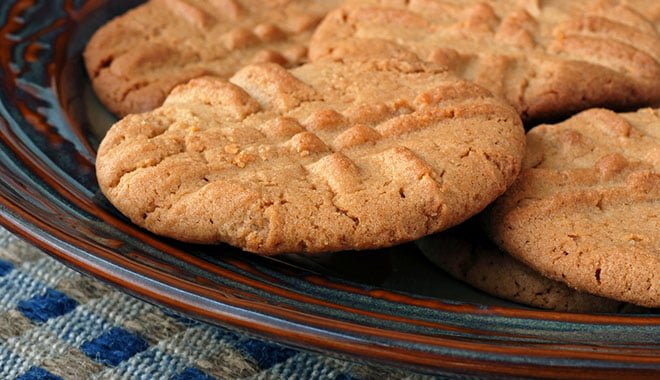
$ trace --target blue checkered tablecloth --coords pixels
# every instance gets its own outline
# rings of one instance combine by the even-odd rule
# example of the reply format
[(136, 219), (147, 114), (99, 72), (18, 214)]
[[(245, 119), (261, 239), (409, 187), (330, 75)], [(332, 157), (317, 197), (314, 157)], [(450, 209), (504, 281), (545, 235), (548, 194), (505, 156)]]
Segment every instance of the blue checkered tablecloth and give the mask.
[(169, 379), (180, 380), (239, 379), (413, 379), (421, 376), (385, 368), (380, 368), (295, 350), (185, 318), (170, 311), (145, 303), (67, 268), (0, 227), (0, 379)]

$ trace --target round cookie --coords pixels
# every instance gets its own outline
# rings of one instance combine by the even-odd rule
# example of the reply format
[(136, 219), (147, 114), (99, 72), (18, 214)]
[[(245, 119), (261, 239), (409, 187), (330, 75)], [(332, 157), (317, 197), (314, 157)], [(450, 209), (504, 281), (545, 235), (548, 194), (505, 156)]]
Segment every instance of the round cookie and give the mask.
[(460, 76), (484, 87), (513, 105), (525, 121), (556, 119), (595, 106), (617, 109), (631, 109), (643, 106), (660, 104), (660, 34), (651, 21), (628, 5), (599, 0), (585, 1), (562, 0), (544, 1), (500, 0), (496, 1), (430, 0), (405, 1), (389, 0), (348, 0), (343, 7), (330, 13), (318, 27), (310, 44), (310, 57), (313, 62), (323, 59), (346, 60), (363, 56), (392, 56), (409, 59), (415, 57), (444, 65)]
[(576, 291), (561, 282), (548, 279), (501, 251), (492, 243), (488, 241), (479, 229), (464, 224), (450, 230), (423, 238), (416, 241), (417, 246), (429, 260), (455, 278), (494, 296), (530, 306), (557, 311), (578, 312), (616, 312), (631, 309), (629, 304)]
[(313, 252), (379, 248), (406, 242), (455, 225), (486, 207), (516, 179), (524, 152), (524, 134), (520, 119), (510, 106), (474, 84), (462, 81), (437, 66), (416, 62), (384, 60), (343, 64), (335, 62), (311, 63), (289, 71), (276, 64), (248, 65), (227, 81), (204, 76), (174, 89), (162, 107), (150, 112), (126, 117), (112, 127), (98, 149), (97, 174), (101, 190), (118, 209), (136, 223), (156, 233), (190, 242), (209, 243), (224, 242), (257, 253)]
[(314, 29), (326, 13), (339, 4), (339, 0), (293, 0), (287, 1), (267, 0), (151, 0), (102, 26), (91, 39), (84, 53), (86, 67), (93, 86), (100, 100), (114, 113), (121, 116), (147, 111), (160, 106), (173, 86), (203, 75), (214, 75), (228, 78), (242, 67), (252, 62), (275, 62), (292, 68), (306, 61), (308, 43)]
[(648, 307), (660, 307), (660, 110), (644, 109), (634, 113), (617, 114), (604, 109), (592, 109), (581, 113), (562, 123), (536, 127), (527, 134), (528, 151), (519, 180), (488, 211), (485, 218), (487, 230), (498, 246), (549, 278), (564, 282), (576, 289), (598, 295)]

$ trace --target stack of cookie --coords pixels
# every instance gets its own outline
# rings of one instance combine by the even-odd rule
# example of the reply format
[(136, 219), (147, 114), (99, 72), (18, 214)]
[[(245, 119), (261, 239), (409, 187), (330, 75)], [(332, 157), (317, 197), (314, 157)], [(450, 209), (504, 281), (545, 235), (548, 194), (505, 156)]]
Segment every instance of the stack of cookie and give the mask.
[[(492, 294), (533, 306), (571, 311), (618, 311), (630, 304), (660, 308), (660, 109), (638, 107), (660, 106), (660, 31), (651, 2), (586, 1), (362, 0), (333, 1), (321, 0), (152, 0), (107, 24), (95, 34), (84, 53), (88, 72), (101, 102), (122, 118), (109, 130), (98, 151), (97, 174), (101, 190), (119, 210), (137, 224), (157, 234), (195, 243), (227, 243), (258, 254), (305, 253), (381, 248), (415, 240), (425, 254), (452, 275)], [(556, 125), (533, 125), (572, 116)]]

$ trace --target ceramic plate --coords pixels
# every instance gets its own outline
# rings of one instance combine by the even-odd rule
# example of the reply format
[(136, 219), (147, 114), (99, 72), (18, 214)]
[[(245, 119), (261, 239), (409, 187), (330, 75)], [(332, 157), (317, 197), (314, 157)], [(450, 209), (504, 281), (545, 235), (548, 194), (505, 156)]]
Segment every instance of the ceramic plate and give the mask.
[(651, 377), (660, 370), (660, 315), (597, 315), (558, 313), (529, 309), (495, 300), (445, 277), (425, 260), (412, 244), (375, 252), (349, 252), (307, 258), (293, 255), (265, 259), (225, 246), (195, 246), (160, 238), (140, 229), (118, 214), (99, 192), (94, 175), (95, 146), (114, 120), (96, 101), (83, 70), (80, 54), (91, 34), (108, 19), (136, 5), (139, 1), (23, 0), (1, 0), (0, 9), (0, 223), (73, 268), (96, 277), (149, 302), (163, 305), (200, 319), (304, 348), (436, 373), (503, 374), (522, 376), (598, 378), (606, 376)]

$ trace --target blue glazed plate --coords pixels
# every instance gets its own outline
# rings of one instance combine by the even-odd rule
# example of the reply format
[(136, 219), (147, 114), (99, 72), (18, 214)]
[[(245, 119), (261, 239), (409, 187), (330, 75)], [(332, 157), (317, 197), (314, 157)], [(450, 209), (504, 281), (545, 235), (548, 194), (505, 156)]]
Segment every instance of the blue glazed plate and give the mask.
[(660, 317), (656, 315), (593, 315), (550, 312), (528, 309), (491, 298), (451, 280), (429, 265), (412, 244), (375, 252), (355, 252), (306, 258), (294, 255), (265, 259), (225, 246), (195, 246), (162, 239), (136, 227), (115, 211), (100, 193), (94, 175), (95, 147), (114, 120), (96, 101), (84, 72), (80, 55), (89, 37), (101, 24), (140, 1), (4, 0), (0, 6), (0, 223), (73, 268), (96, 277), (144, 300), (179, 310), (187, 315), (303, 348), (438, 373), (483, 374), (558, 378), (655, 377), (660, 369)]

